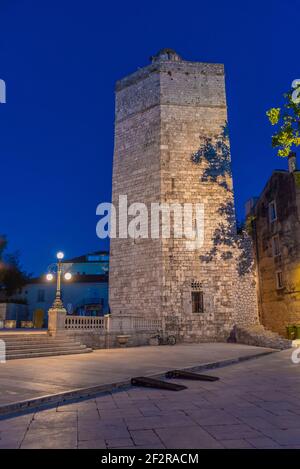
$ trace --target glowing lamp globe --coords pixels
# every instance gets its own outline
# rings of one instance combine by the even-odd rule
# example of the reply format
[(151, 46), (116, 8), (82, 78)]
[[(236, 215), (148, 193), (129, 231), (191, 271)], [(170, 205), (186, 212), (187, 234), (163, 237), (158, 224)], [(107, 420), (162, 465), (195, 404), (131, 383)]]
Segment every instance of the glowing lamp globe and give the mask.
[(66, 280), (70, 280), (72, 278), (72, 274), (67, 272), (68, 273), (65, 273), (64, 277)]
[(53, 280), (53, 274), (49, 273), (46, 275), (46, 279), (49, 281)]
[(60, 260), (64, 258), (64, 253), (60, 251), (59, 251), (56, 256), (57, 256), (57, 259)]

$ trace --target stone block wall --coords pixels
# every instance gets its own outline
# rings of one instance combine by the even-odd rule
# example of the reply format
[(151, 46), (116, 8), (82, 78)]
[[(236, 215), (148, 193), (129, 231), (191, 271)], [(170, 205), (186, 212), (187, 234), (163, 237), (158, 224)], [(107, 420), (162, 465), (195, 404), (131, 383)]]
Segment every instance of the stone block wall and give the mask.
[[(300, 235), (300, 171), (290, 172), (282, 170), (275, 170), (267, 183), (256, 205), (254, 214), (255, 218), (254, 223), (254, 240), (256, 245), (259, 276), (259, 289), (261, 322), (267, 328), (286, 337), (286, 326), (296, 324), (300, 325), (300, 247), (299, 243)], [(271, 223), (269, 215), (269, 203), (275, 201), (277, 217)], [(281, 272), (282, 278), (282, 286), (278, 285), (276, 279), (277, 272)], [(277, 255), (274, 251), (273, 241), (276, 236), (279, 248)]]
[[(128, 204), (143, 202), (149, 207), (152, 202), (160, 201), (160, 141), (159, 74), (154, 68), (151, 73), (139, 72), (117, 84), (116, 105), (115, 140), (113, 175), (113, 186), (112, 201), (119, 210), (119, 195), (126, 195)], [(118, 238), (111, 240), (110, 250), (109, 297), (111, 311), (115, 314), (128, 314), (142, 311), (142, 315), (148, 315), (154, 317), (160, 314), (160, 305), (161, 289), (158, 279), (162, 277), (161, 240), (121, 238), (118, 231)], [(126, 227), (128, 221), (124, 220), (120, 225)]]
[[(67, 336), (83, 344), (90, 348), (94, 349), (119, 348), (120, 346), (118, 342), (117, 336), (121, 335), (116, 332), (106, 332), (100, 333), (99, 331), (75, 330), (69, 330), (65, 332)], [(149, 345), (149, 342), (154, 333), (142, 331), (128, 332), (129, 337), (127, 342), (126, 347), (130, 347), (141, 346)]]
[(237, 236), (236, 271), (234, 302), (234, 324), (240, 326), (253, 326), (259, 324), (258, 303), (258, 285), (257, 272), (254, 254), (253, 243), (251, 237), (244, 231)]
[[(161, 318), (167, 331), (178, 334), (179, 340), (192, 341), (227, 340), (236, 321), (252, 324), (257, 321), (257, 309), (254, 274), (251, 268), (245, 275), (240, 275), (238, 263), (241, 249), (236, 237), (235, 214), (228, 138), (224, 136), (227, 118), (224, 72), (223, 65), (182, 61), (175, 53), (158, 55), (152, 64), (118, 82), (116, 88), (116, 113), (113, 179), (113, 201), (116, 205), (120, 194), (128, 195), (128, 204), (135, 202), (146, 203), (149, 210), (151, 202), (174, 204), (204, 204), (204, 234), (203, 245), (198, 245), (184, 238), (132, 239), (112, 239), (110, 261), (110, 306), (112, 315), (122, 313)], [(199, 291), (203, 293), (204, 308), (202, 313), (192, 313), (192, 291)]]

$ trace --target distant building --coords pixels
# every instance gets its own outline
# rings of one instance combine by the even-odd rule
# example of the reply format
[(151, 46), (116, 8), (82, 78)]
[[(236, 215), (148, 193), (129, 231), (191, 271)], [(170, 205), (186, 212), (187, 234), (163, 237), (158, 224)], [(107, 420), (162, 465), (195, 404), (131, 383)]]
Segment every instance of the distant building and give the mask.
[[(108, 282), (109, 254), (105, 251), (101, 251), (91, 253), (63, 261), (63, 266), (64, 270), (72, 273), (72, 281), (62, 281), (62, 296), (63, 302), (68, 314), (88, 316), (100, 316), (108, 313)], [(23, 288), (20, 294), (21, 297), (27, 299), (28, 305), (28, 319), (32, 320), (35, 311), (39, 309), (44, 311), (45, 325), (47, 325), (47, 313), (55, 298), (56, 284), (55, 278), (51, 283), (47, 281), (45, 276), (38, 277), (30, 279), (29, 283)]]
[(259, 287), (260, 319), (262, 323), (266, 328), (285, 336), (287, 325), (300, 324), (300, 171), (296, 171), (296, 157), (293, 152), (289, 158), (289, 171), (281, 170), (275, 170), (258, 199), (249, 201), (246, 206), (246, 214), (252, 226), (252, 232), (256, 253)]

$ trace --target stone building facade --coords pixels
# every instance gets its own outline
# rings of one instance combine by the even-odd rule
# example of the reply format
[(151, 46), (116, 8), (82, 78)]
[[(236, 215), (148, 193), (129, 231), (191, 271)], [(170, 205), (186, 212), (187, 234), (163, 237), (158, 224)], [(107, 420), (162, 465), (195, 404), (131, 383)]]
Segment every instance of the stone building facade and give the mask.
[[(229, 140), (227, 134), (227, 113), (223, 65), (185, 61), (174, 51), (165, 48), (152, 58), (151, 64), (116, 83), (115, 143), (113, 173), (113, 204), (118, 207), (120, 195), (126, 195), (128, 206), (133, 203), (146, 203), (150, 219), (151, 203), (170, 204), (203, 204), (201, 242), (196, 242), (174, 237), (174, 222), (170, 238), (156, 237), (134, 239), (118, 234), (117, 238), (111, 239), (109, 283), (110, 310), (113, 316), (131, 315), (161, 319), (165, 330), (177, 334), (179, 339), (187, 341), (227, 340), (236, 324), (250, 325), (258, 322), (257, 301), (251, 242), (245, 233), (240, 238), (236, 231), (233, 190), (230, 162)], [(130, 220), (130, 215), (127, 221), (124, 216), (120, 223), (123, 229)], [(195, 213), (193, 211), (193, 222), (196, 229)], [(171, 212), (171, 223), (175, 219)]]
[(279, 170), (274, 171), (253, 209), (249, 211), (252, 218), (253, 237), (255, 245), (259, 282), (259, 297), (261, 322), (266, 328), (285, 336), (287, 325), (300, 324), (300, 198), (300, 171), (296, 171), (295, 155), (291, 154), (289, 158), (289, 171)]

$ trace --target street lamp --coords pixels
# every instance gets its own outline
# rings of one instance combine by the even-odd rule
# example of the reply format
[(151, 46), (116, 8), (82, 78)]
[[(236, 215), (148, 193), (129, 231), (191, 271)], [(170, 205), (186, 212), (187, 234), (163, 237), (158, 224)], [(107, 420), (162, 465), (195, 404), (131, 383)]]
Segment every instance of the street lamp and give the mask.
[(56, 256), (58, 260), (62, 260), (64, 257), (64, 253), (60, 251), (59, 251)]
[[(64, 257), (64, 253), (60, 251), (56, 254), (57, 259), (57, 263), (53, 264), (55, 265), (57, 278), (56, 293), (55, 299), (52, 308), (55, 309), (61, 309), (63, 308), (63, 304), (61, 298), (61, 276), (63, 272), (62, 264), (62, 260)], [(72, 276), (73, 275), (69, 272), (65, 272), (64, 275), (64, 279), (68, 281), (71, 280)], [(53, 273), (49, 272), (46, 276), (47, 281), (52, 281), (54, 277)], [(49, 270), (51, 267), (50, 265)]]

